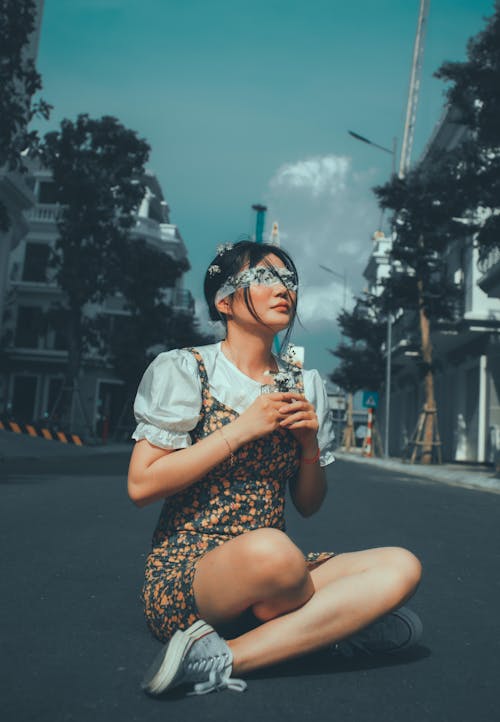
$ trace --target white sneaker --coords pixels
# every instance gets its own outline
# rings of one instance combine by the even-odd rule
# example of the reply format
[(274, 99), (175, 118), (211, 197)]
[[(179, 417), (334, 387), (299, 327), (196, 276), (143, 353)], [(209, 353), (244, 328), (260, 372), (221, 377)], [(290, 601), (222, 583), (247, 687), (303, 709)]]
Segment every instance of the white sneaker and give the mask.
[(423, 630), (422, 622), (416, 613), (407, 607), (402, 607), (383, 616), (370, 625), (351, 636), (335, 644), (332, 652), (348, 657), (352, 657), (358, 652), (369, 654), (392, 654), (407, 650), (420, 642)]
[(156, 657), (142, 681), (142, 689), (152, 695), (158, 695), (167, 690), (186, 683), (194, 683), (194, 689), (190, 694), (203, 694), (224, 689), (231, 689), (237, 691), (243, 691), (248, 687), (243, 680), (231, 679), (232, 665), (232, 654), (230, 648), (211, 626), (202, 620), (199, 620), (185, 631), (177, 631)]

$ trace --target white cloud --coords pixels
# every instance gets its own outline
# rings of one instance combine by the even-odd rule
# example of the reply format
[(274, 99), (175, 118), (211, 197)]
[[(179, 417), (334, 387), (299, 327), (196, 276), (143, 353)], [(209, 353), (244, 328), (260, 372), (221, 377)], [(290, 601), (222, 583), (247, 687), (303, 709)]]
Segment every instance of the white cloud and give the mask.
[[(279, 223), (281, 243), (291, 254), (299, 268), (301, 295), (298, 311), (302, 321), (308, 328), (331, 327), (344, 304), (344, 274), (346, 279), (346, 299), (348, 307), (352, 305), (352, 297), (359, 294), (366, 284), (362, 274), (371, 250), (371, 237), (380, 220), (380, 213), (371, 189), (375, 182), (375, 172), (370, 170), (361, 173), (353, 171), (350, 159), (344, 156), (330, 155), (303, 159), (279, 167), (269, 182), (266, 200), (268, 207), (268, 228), (275, 220)], [(337, 276), (321, 269), (321, 265), (331, 268)]]
[(350, 164), (349, 158), (341, 156), (325, 156), (323, 157), (315, 157), (281, 166), (271, 180), (269, 185), (273, 189), (299, 189), (310, 192), (314, 198), (323, 194), (336, 195), (344, 190)]

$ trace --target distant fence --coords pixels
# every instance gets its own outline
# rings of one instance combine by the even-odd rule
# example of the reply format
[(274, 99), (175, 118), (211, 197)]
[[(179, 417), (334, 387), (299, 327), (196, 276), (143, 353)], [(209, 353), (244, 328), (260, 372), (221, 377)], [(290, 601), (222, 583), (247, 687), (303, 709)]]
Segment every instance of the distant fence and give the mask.
[(56, 441), (62, 443), (80, 446), (84, 444), (78, 435), (69, 433), (47, 425), (35, 424), (24, 424), (5, 418), (0, 418), (0, 430), (36, 437), (42, 438), (49, 441)]

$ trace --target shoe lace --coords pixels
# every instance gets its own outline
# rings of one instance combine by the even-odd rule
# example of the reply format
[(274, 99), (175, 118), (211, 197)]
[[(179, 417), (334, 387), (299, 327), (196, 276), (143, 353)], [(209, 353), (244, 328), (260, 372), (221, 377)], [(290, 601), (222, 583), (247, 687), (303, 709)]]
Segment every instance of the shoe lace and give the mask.
[(242, 692), (246, 690), (247, 686), (246, 681), (239, 679), (231, 678), (231, 666), (228, 654), (223, 654), (196, 661), (192, 664), (201, 672), (205, 671), (208, 672), (208, 680), (195, 684), (192, 692), (188, 693), (188, 696), (208, 694), (213, 691), (219, 691), (225, 689)]

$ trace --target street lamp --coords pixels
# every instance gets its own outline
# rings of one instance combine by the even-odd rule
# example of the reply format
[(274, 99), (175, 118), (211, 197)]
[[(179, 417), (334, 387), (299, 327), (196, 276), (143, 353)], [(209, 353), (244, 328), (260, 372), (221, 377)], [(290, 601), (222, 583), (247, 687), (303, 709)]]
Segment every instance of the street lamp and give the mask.
[(355, 131), (348, 130), (348, 134), (355, 139), (377, 148), (391, 155), (392, 155), (392, 174), (394, 175), (396, 171), (396, 161), (397, 139), (395, 136), (393, 139), (393, 145), (392, 149), (387, 148), (376, 143), (359, 134), (354, 132)]
[[(384, 433), (384, 457), (389, 458), (389, 436), (390, 404), (391, 375), (392, 365), (392, 317), (389, 311), (387, 317), (386, 342), (386, 377), (385, 381), (386, 393)], [(348, 129), (348, 133), (355, 139), (377, 148), (392, 155), (392, 176), (396, 171), (396, 158), (397, 138), (393, 137), (393, 146), (391, 150), (372, 141)]]

